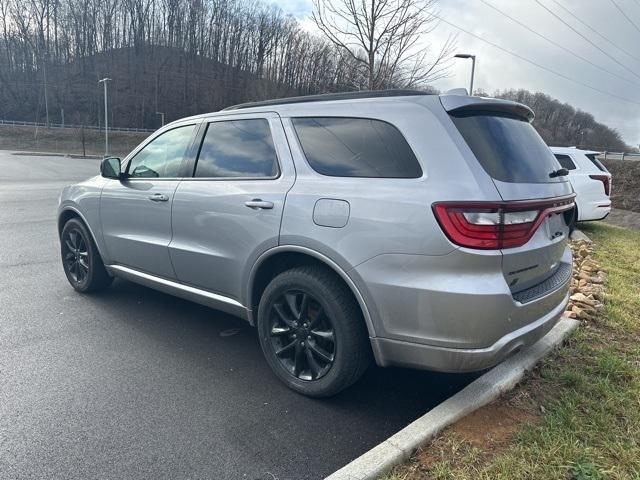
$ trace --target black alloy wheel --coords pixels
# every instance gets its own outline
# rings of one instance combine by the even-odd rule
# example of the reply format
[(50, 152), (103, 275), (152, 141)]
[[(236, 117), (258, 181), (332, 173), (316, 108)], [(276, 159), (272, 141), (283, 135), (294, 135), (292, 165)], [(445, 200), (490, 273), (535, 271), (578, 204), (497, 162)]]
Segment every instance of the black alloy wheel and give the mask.
[(270, 314), (270, 341), (276, 356), (283, 367), (292, 375), (301, 380), (317, 380), (326, 375), (334, 363), (336, 348), (336, 341), (334, 329), (331, 319), (324, 310), (319, 301), (311, 294), (300, 290), (288, 290), (273, 303)]
[(257, 322), (260, 344), (268, 364), (277, 377), (292, 390), (310, 397), (327, 397), (337, 394), (357, 381), (366, 370), (372, 359), (370, 343), (362, 312), (353, 294), (337, 274), (322, 265), (304, 265), (281, 272), (270, 281), (261, 296), (258, 307)]
[(88, 229), (79, 218), (71, 218), (65, 224), (60, 235), (61, 257), (65, 274), (69, 282), (74, 289), (82, 293), (87, 293), (101, 290), (109, 286), (114, 279), (107, 272), (98, 250)]
[(90, 272), (89, 257), (89, 253), (87, 245), (87, 241), (84, 237), (82, 232), (77, 228), (71, 228), (66, 231), (62, 241), (62, 250), (64, 266), (73, 282), (79, 285), (83, 284), (87, 279)]

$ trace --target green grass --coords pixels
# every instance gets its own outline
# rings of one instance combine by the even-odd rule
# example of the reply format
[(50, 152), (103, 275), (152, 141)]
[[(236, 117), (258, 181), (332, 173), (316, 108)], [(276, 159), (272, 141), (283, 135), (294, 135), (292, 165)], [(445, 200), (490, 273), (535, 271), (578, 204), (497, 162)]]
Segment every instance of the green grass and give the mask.
[(596, 243), (595, 258), (607, 273), (605, 309), (594, 322), (580, 326), (565, 346), (544, 360), (539, 369), (518, 388), (529, 391), (544, 406), (544, 412), (536, 423), (523, 425), (508, 445), (496, 452), (480, 452), (469, 446), (461, 445), (445, 433), (430, 448), (430, 458), (442, 459), (421, 466), (420, 454), (387, 476), (386, 480), (433, 479), (568, 479), (580, 480), (613, 479), (640, 479), (640, 233), (599, 223), (586, 225), (583, 229)]

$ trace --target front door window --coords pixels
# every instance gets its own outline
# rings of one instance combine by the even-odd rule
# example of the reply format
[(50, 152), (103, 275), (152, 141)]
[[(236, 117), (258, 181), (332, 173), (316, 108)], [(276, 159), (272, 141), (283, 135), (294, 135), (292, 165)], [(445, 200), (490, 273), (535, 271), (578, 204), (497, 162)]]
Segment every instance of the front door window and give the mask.
[(180, 171), (183, 159), (191, 141), (195, 125), (188, 125), (175, 128), (164, 133), (157, 137), (149, 143), (133, 157), (129, 164), (127, 172), (131, 178), (174, 178), (180, 176)]

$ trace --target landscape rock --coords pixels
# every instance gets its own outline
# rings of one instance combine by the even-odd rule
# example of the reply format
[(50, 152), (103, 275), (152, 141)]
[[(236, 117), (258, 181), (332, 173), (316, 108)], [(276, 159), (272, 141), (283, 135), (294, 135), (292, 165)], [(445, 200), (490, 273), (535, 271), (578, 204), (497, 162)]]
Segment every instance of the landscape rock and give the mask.
[(595, 320), (598, 311), (602, 309), (605, 296), (603, 283), (606, 279), (606, 274), (592, 256), (593, 249), (593, 245), (581, 240), (569, 242), (573, 252), (573, 270), (570, 288), (570, 298), (564, 315), (570, 318), (576, 318), (585, 321), (590, 321)]

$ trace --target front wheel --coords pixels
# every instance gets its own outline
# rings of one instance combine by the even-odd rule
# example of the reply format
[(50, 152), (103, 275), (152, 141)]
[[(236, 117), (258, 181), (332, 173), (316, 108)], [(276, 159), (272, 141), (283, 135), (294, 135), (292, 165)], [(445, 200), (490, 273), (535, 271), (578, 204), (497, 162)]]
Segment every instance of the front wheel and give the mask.
[(274, 373), (291, 389), (310, 397), (326, 397), (334, 395), (357, 381), (369, 365), (371, 356), (367, 333), (359, 306), (348, 289), (334, 273), (322, 267), (309, 266), (291, 269), (276, 276), (266, 288), (259, 305), (257, 320), (261, 346), (267, 360)]
[(60, 237), (62, 262), (65, 274), (72, 287), (79, 292), (86, 293), (103, 289), (110, 285), (113, 279), (106, 270), (96, 246), (85, 225), (78, 219), (72, 218), (65, 224)]

